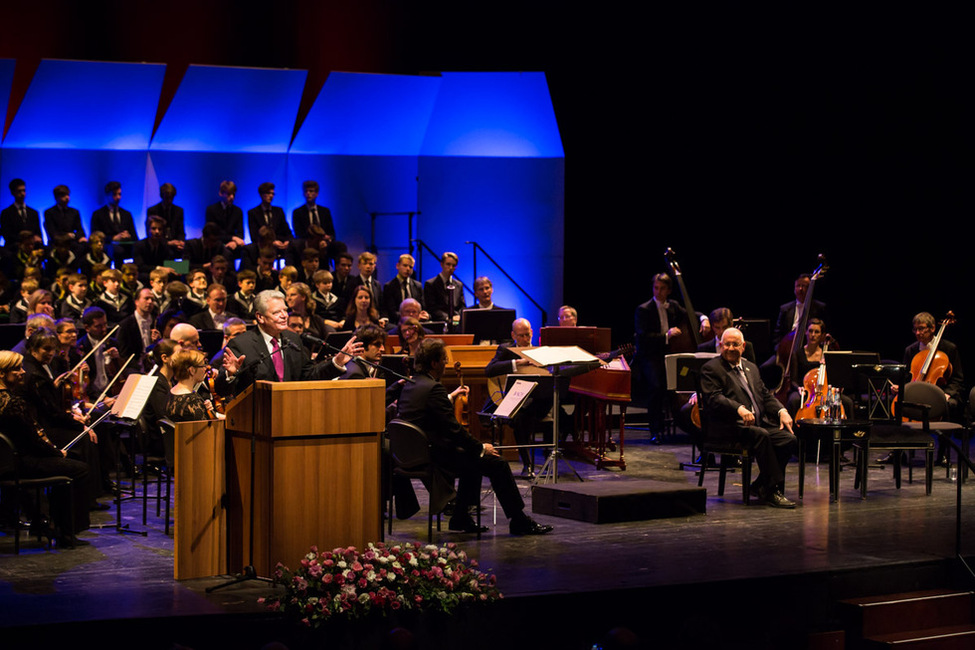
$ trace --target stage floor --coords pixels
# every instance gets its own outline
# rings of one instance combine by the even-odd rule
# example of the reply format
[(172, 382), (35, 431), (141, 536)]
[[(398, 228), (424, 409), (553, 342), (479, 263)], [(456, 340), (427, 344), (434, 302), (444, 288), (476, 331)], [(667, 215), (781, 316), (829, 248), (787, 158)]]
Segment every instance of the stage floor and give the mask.
[[(473, 536), (443, 531), (435, 539), (455, 542), (495, 574), (506, 598), (542, 597), (760, 579), (802, 574), (829, 573), (939, 561), (955, 554), (955, 484), (945, 480), (944, 470), (936, 470), (932, 496), (924, 496), (923, 469), (915, 468), (915, 482), (895, 490), (891, 469), (870, 468), (868, 498), (862, 501), (853, 487), (853, 468), (843, 470), (839, 502), (828, 503), (827, 466), (807, 464), (804, 499), (795, 511), (742, 505), (739, 474), (730, 474), (725, 496), (716, 496), (718, 472), (707, 472), (707, 514), (639, 522), (599, 525), (540, 515), (537, 520), (556, 526), (548, 536), (521, 538), (510, 536), (499, 507), (495, 524), (492, 498), (486, 497), (483, 518), (492, 529), (479, 541)], [(163, 521), (150, 511), (147, 537), (116, 533), (113, 527), (81, 534), (91, 545), (74, 550), (48, 552), (28, 542), (19, 557), (12, 555), (12, 539), (0, 536), (0, 627), (114, 619), (200, 616), (263, 611), (255, 599), (270, 592), (267, 585), (249, 583), (206, 595), (203, 589), (222, 580), (215, 578), (177, 582), (173, 580), (173, 539), (163, 534)], [(568, 461), (586, 481), (623, 481), (636, 478), (697, 485), (694, 471), (678, 469), (680, 461), (689, 461), (690, 446), (678, 437), (673, 444), (652, 445), (644, 431), (627, 431), (626, 470), (597, 470), (584, 462)], [(964, 487), (963, 555), (975, 554), (975, 480)], [(419, 515), (408, 521), (395, 521), (391, 541), (425, 540), (426, 518)], [(134, 529), (141, 529), (141, 503), (126, 502), (122, 517)], [(797, 488), (797, 464), (789, 464), (786, 494), (795, 500)], [(563, 464), (562, 481), (576, 480)], [(114, 511), (95, 519), (113, 520)]]

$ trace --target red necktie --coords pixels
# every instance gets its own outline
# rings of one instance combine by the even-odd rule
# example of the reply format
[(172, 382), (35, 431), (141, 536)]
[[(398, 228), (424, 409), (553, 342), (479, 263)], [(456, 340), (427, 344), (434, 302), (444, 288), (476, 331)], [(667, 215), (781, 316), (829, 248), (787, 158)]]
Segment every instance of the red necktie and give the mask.
[(277, 339), (272, 339), (271, 344), (272, 350), (271, 355), (273, 364), (279, 381), (284, 381), (284, 370), (283, 353), (280, 349), (279, 343)]

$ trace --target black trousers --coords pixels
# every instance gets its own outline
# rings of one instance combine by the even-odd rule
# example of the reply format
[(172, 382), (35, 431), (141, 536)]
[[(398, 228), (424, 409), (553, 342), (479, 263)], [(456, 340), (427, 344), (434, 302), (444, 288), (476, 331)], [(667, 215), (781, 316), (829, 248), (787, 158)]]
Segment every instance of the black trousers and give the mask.
[(509, 519), (523, 512), (525, 504), (518, 489), (508, 463), (499, 457), (461, 452), (445, 455), (436, 459), (444, 468), (458, 476), (457, 508), (456, 512), (466, 512), (467, 507), (479, 504), (482, 477), (487, 477), (506, 515)]

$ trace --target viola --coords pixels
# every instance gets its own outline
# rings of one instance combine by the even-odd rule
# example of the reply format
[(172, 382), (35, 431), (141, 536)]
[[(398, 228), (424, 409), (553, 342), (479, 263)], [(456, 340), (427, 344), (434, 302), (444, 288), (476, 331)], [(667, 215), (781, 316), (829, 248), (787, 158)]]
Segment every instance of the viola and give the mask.
[[(454, 414), (459, 423), (465, 427), (469, 426), (468, 405), (468, 399), (467, 395), (463, 393), (459, 393), (453, 402)], [(463, 376), (461, 370), (461, 362), (457, 360), (454, 364), (454, 369), (458, 378), (460, 386), (464, 385)]]

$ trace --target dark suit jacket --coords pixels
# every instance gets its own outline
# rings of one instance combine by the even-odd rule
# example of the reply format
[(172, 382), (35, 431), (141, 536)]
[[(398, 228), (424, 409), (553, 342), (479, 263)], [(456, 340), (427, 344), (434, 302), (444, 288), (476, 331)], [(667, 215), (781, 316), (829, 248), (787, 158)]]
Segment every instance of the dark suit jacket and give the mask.
[(216, 324), (210, 314), (209, 307), (195, 314), (189, 319), (189, 323), (199, 330), (215, 330), (220, 329)]
[[(310, 224), (309, 210), (307, 205), (303, 205), (293, 210), (292, 224), (294, 228), (295, 237), (300, 238), (307, 238), (308, 234), (307, 231)], [(332, 217), (329, 208), (324, 206), (317, 206), (317, 213), (320, 224), (327, 235), (334, 241), (336, 236)]]
[(243, 211), (238, 205), (230, 205), (228, 209), (224, 209), (222, 203), (218, 202), (207, 207), (205, 213), (205, 223), (216, 223), (220, 229), (222, 242), (227, 243), (235, 236), (243, 239), (244, 235), (243, 222)]
[(12, 204), (0, 212), (0, 234), (4, 237), (6, 248), (13, 248), (17, 246), (19, 239), (19, 232), (22, 230), (29, 230), (40, 236), (41, 232), (40, 227), (39, 214), (35, 209), (25, 206), (26, 216), (26, 220), (22, 219), (14, 204)]
[(44, 228), (48, 238), (48, 243), (52, 244), (55, 237), (62, 234), (71, 233), (75, 233), (75, 241), (86, 237), (84, 228), (81, 221), (80, 212), (76, 209), (69, 206), (62, 211), (58, 205), (56, 205), (44, 211)]
[(206, 247), (202, 238), (195, 238), (187, 241), (184, 255), (190, 262), (192, 268), (202, 267), (205, 264), (210, 263), (213, 257), (217, 255), (222, 255), (229, 261), (236, 257), (222, 243), (211, 247)]
[(173, 252), (170, 247), (165, 241), (157, 243), (154, 249), (152, 239), (145, 238), (137, 241), (133, 248), (133, 257), (134, 263), (138, 266), (140, 274), (144, 275), (143, 280), (148, 281), (148, 274), (154, 269), (159, 266), (164, 266), (164, 261), (174, 259)]
[(508, 374), (512, 372), (511, 361), (521, 358), (509, 348), (515, 347), (513, 343), (504, 343), (499, 345), (493, 358), (485, 368), (485, 376), (492, 377)]
[[(279, 381), (274, 366), (259, 330), (250, 330), (233, 339), (228, 346), (237, 356), (246, 355), (245, 366), (233, 381), (227, 382), (222, 371), (217, 380), (217, 389), (220, 394), (227, 394), (231, 392), (236, 395), (258, 380)], [(281, 333), (283, 343), (284, 381), (332, 379), (344, 373), (332, 363), (330, 356), (316, 364), (312, 362), (308, 353), (303, 347), (299, 336), (288, 330)]]
[[(785, 335), (791, 332), (797, 309), (795, 300), (780, 306), (778, 316), (774, 330), (772, 342), (773, 346), (777, 345)], [(820, 318), (828, 327), (830, 324), (827, 314), (826, 306), (823, 302), (813, 299), (810, 309), (809, 318)]]
[(167, 223), (165, 233), (165, 237), (167, 241), (176, 240), (186, 240), (186, 235), (184, 225), (184, 209), (179, 206), (173, 205), (168, 208), (161, 202), (152, 206), (147, 209), (147, 218), (145, 224), (145, 232), (148, 237), (149, 233), (149, 216), (157, 215), (163, 217)]
[[(668, 351), (668, 342), (666, 336), (666, 331), (662, 331), (660, 318), (653, 299), (637, 306), (635, 314), (636, 354), (646, 361), (654, 360), (663, 363), (663, 357)], [(667, 300), (666, 310), (670, 327), (688, 327), (687, 311), (674, 300)]]
[[(700, 352), (715, 352), (720, 354), (721, 351), (718, 346), (719, 340), (714, 338), (699, 345), (697, 349)], [(750, 341), (746, 341), (743, 356), (745, 359), (753, 363), (757, 363), (754, 348)]]
[(480, 455), (483, 447), (456, 419), (447, 391), (441, 383), (428, 374), (415, 374), (413, 383), (408, 382), (404, 385), (398, 401), (398, 416), (402, 419), (417, 425), (426, 433), (432, 446), (432, 452), (436, 461), (449, 469), (456, 465), (451, 461), (461, 454)]
[[(960, 356), (956, 345), (949, 341), (942, 338), (939, 345), (938, 350), (945, 353), (952, 367), (952, 374), (944, 389), (945, 393), (956, 400), (963, 402), (966, 398), (964, 391), (964, 379)], [(909, 369), (915, 355), (921, 350), (921, 344), (916, 341), (905, 349), (904, 356), (904, 363)]]
[(342, 380), (353, 379), (384, 378), (381, 370), (377, 370), (375, 377), (371, 377), (369, 373), (371, 367), (362, 362), (358, 359), (354, 359), (346, 364), (346, 372), (338, 378)]
[[(430, 315), (431, 321), (448, 320), (449, 306), (447, 292), (443, 279), (439, 273), (435, 277), (428, 280), (424, 283), (423, 289), (424, 305)], [(454, 275), (454, 290), (450, 298), (453, 303), (455, 315), (459, 315), (465, 306), (463, 285), (458, 278)]]
[(131, 234), (132, 240), (138, 239), (138, 235), (131, 212), (120, 207), (118, 208), (121, 224), (121, 229), (113, 223), (108, 206), (104, 205), (93, 213), (91, 220), (91, 231), (102, 231), (110, 242), (119, 233), (126, 230)]
[[(402, 294), (399, 276), (398, 275), (391, 280), (383, 285), (382, 296), (382, 305), (383, 313), (392, 321), (398, 321), (400, 316), (399, 313), (399, 307), (402, 302)], [(406, 281), (410, 284), (412, 297), (418, 301), (423, 307), (423, 287), (418, 281), (411, 277)]]
[[(271, 216), (270, 225), (275, 233), (276, 239), (283, 241), (289, 241), (294, 238), (291, 230), (287, 223), (283, 209), (278, 206), (271, 206)], [(248, 228), (252, 244), (260, 241), (259, 232), (260, 228), (265, 225), (265, 221), (264, 212), (262, 206), (258, 205), (248, 211)]]
[(136, 316), (132, 314), (123, 319), (119, 324), (119, 328), (115, 335), (118, 342), (118, 349), (123, 361), (127, 359), (130, 355), (135, 354), (135, 358), (128, 368), (139, 373), (141, 367), (142, 371), (146, 370), (144, 363), (145, 347)]
[[(740, 428), (741, 421), (736, 409), (743, 405), (749, 410), (753, 410), (751, 399), (736, 378), (729, 363), (719, 356), (705, 363), (701, 370), (701, 386), (712, 435), (731, 435)], [(763, 413), (756, 413), (756, 424), (777, 427), (779, 423), (778, 412), (782, 409), (782, 405), (766, 387), (755, 364), (743, 359), (741, 363), (750, 388)]]

